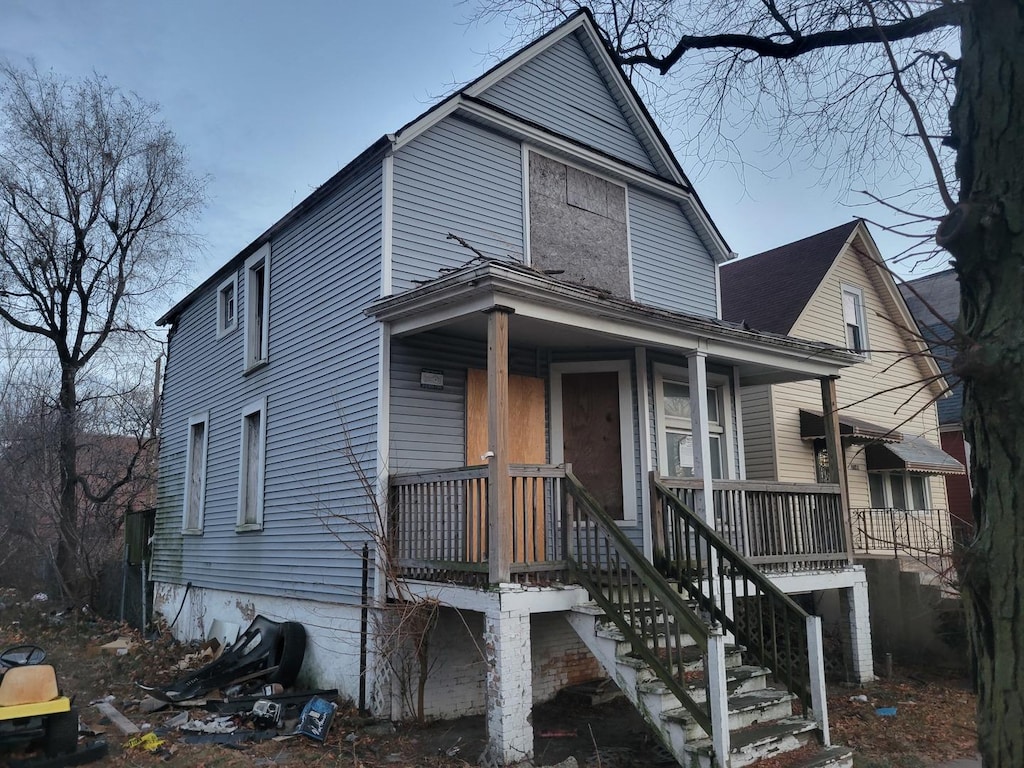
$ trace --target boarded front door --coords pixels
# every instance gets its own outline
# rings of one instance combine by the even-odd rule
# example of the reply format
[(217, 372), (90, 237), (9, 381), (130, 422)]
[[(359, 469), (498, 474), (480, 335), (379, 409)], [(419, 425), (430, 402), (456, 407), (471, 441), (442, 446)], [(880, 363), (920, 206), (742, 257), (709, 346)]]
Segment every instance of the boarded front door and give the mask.
[[(546, 460), (545, 417), (545, 380), (536, 377), (509, 375), (509, 462), (513, 464), (544, 464)], [(514, 562), (536, 562), (544, 560), (545, 540), (543, 484), (531, 479), (513, 485), (513, 544)], [(488, 449), (488, 420), (487, 371), (471, 369), (467, 371), (466, 402), (466, 466), (473, 466), (487, 463), (482, 457)], [(472, 560), (477, 558), (471, 553), (486, 552), (486, 518), (482, 503), (474, 501), (467, 510), (468, 527), (467, 540)]]
[(561, 400), (563, 428), (564, 461), (572, 465), (572, 471), (613, 519), (623, 520), (622, 448), (621, 444), (619, 390), (619, 374), (613, 370), (607, 372), (563, 373), (561, 377)]

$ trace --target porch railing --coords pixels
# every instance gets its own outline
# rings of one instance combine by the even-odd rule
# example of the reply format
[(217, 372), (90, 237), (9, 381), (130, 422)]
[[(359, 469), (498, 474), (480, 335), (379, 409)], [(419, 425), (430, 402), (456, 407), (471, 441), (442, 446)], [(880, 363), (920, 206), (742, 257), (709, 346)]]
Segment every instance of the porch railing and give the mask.
[(677, 581), (681, 592), (697, 603), (698, 607), (742, 644), (758, 663), (773, 670), (774, 676), (798, 697), (808, 715), (812, 712), (823, 728), (828, 729), (824, 712), (823, 666), (820, 643), (820, 625), (755, 567), (682, 501), (676, 490), (654, 477), (652, 487), (656, 519), (660, 521), (662, 535), (655, 538), (655, 563), (664, 575)]
[(896, 557), (904, 555), (923, 560), (949, 558), (960, 552), (969, 545), (973, 534), (973, 527), (968, 523), (959, 520), (955, 525), (946, 510), (940, 509), (919, 510), (907, 510), (888, 508), (859, 508), (851, 510), (854, 551), (864, 554), (891, 553)]
[[(403, 577), (430, 580), (456, 579), (463, 583), (486, 583), (488, 575), (488, 467), (481, 466), (392, 475), (389, 482), (389, 535), (392, 564)], [(565, 569), (561, 514), (563, 467), (542, 465), (510, 465), (510, 481), (512, 488), (512, 576), (518, 580), (548, 580), (560, 577)]]
[[(704, 655), (703, 678), (707, 687), (713, 675), (708, 670), (709, 630), (704, 622), (634, 545), (570, 471), (566, 475), (564, 486), (568, 538), (567, 554), (574, 580), (581, 584), (630, 642), (633, 654), (643, 659), (692, 716), (710, 736), (713, 732), (712, 713), (693, 699), (687, 689), (686, 673), (689, 645), (683, 638), (688, 634)], [(712, 701), (713, 694), (709, 689), (707, 701)], [(724, 645), (721, 666), (724, 671)], [(723, 737), (720, 726), (716, 735)]]
[[(849, 562), (847, 527), (843, 518), (839, 485), (828, 484), (803, 484), (749, 481), (715, 480), (712, 485), (715, 528), (719, 535), (736, 551), (767, 570), (782, 570), (832, 567)], [(700, 510), (703, 484), (700, 479), (678, 478), (657, 478), (658, 482), (691, 510)], [(656, 540), (664, 523), (655, 515), (654, 522)]]

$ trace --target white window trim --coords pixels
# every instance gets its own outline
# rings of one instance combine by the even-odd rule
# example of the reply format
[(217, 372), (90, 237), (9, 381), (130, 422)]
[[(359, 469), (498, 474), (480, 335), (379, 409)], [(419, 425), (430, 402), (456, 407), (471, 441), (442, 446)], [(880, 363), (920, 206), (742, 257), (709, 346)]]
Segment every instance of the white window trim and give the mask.
[[(238, 502), (236, 524), (236, 532), (255, 531), (262, 530), (264, 523), (265, 462), (266, 456), (267, 412), (267, 398), (263, 397), (249, 403), (242, 409), (240, 421), (240, 449)], [(244, 499), (245, 499), (247, 467), (249, 463), (248, 444), (246, 437), (246, 418), (255, 413), (260, 413), (260, 432), (258, 440), (257, 477), (255, 522), (249, 523), (244, 522)]]
[[(203, 533), (204, 528), (206, 483), (209, 441), (209, 411), (195, 414), (189, 418), (188, 427), (186, 453), (186, 465), (184, 495), (182, 511), (182, 534), (199, 535)], [(193, 427), (198, 424), (203, 424), (202, 464), (200, 470), (199, 508), (196, 516), (196, 526), (191, 528), (187, 526), (191, 511), (190, 507), (192, 476), (192, 459), (195, 446), (192, 440)]]
[(551, 409), (550, 433), (552, 464), (559, 465), (564, 463), (564, 447), (561, 375), (576, 373), (616, 372), (618, 376), (619, 400), (620, 441), (623, 458), (621, 462), (623, 497), (623, 520), (616, 521), (622, 526), (633, 526), (637, 524), (637, 491), (635, 457), (635, 439), (633, 427), (634, 404), (632, 394), (630, 360), (616, 360), (570, 363), (554, 363), (550, 367)]
[[(915, 513), (926, 513), (932, 511), (931, 475), (916, 475), (907, 471), (891, 470), (893, 471), (872, 472), (868, 474), (881, 477), (883, 481), (882, 485), (885, 504), (885, 509), (899, 509), (903, 511)], [(913, 496), (911, 484), (911, 477), (920, 476), (923, 481), (924, 497), (924, 509), (902, 509), (894, 506), (891, 487), (892, 480), (898, 476), (903, 477), (904, 497), (908, 502), (912, 504)], [(869, 484), (869, 503), (870, 501), (870, 482)]]
[[(216, 337), (220, 338), (236, 330), (238, 326), (238, 301), (239, 297), (237, 271), (233, 275), (221, 283), (218, 287), (216, 295), (216, 324), (217, 330)], [(222, 323), (224, 317), (222, 300), (224, 290), (230, 286), (233, 288), (234, 304), (234, 309), (231, 321), (227, 326)]]
[[(271, 245), (267, 243), (245, 261), (245, 291), (246, 319), (245, 342), (245, 371), (248, 372), (269, 363), (269, 317), (271, 282)], [(264, 286), (262, 312), (262, 324), (260, 328), (255, 328), (255, 304), (251, 301), (252, 289), (252, 271), (262, 262), (264, 273)], [(259, 359), (253, 359), (251, 351), (254, 345), (254, 333), (260, 333), (263, 340), (263, 356)]]
[[(720, 391), (718, 423), (721, 427), (723, 440), (722, 449), (723, 480), (736, 478), (736, 463), (734, 425), (732, 413), (732, 389), (730, 377), (720, 374), (707, 372), (708, 387)], [(654, 371), (655, 418), (658, 453), (656, 463), (659, 474), (663, 475), (667, 472), (665, 462), (667, 455), (663, 384), (666, 379), (689, 386), (689, 375), (688, 368), (660, 363), (655, 363)]]
[(857, 353), (866, 359), (870, 359), (870, 346), (867, 322), (867, 314), (863, 290), (858, 287), (842, 283), (841, 288), (840, 304), (843, 326), (844, 344), (848, 344), (847, 329), (844, 296), (849, 294), (857, 297), (859, 310), (858, 324), (861, 331), (863, 351)]

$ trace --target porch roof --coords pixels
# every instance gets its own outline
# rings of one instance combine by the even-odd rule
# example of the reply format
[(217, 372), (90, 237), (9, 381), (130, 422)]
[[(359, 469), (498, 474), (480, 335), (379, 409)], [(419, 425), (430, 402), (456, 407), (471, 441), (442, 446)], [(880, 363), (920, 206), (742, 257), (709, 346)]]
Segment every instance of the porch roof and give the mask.
[[(884, 427), (840, 411), (838, 417), (840, 429), (840, 436), (850, 442), (900, 442), (905, 438), (901, 432), (893, 428)], [(825, 426), (822, 410), (800, 409), (799, 413), (801, 433), (801, 438), (805, 440), (821, 439), (825, 437)]]
[(498, 307), (510, 310), (510, 343), (547, 349), (587, 348), (592, 349), (641, 346), (682, 354), (703, 350), (711, 362), (738, 367), (741, 385), (772, 383), (835, 375), (844, 367), (860, 362), (862, 357), (829, 344), (751, 330), (739, 324), (666, 310), (618, 298), (600, 289), (564, 282), (518, 262), (476, 261), (409, 291), (374, 302), (365, 313), (389, 325), (394, 336), (410, 335), (441, 328), (451, 334), (476, 339), (486, 339), (486, 312)]
[(908, 435), (901, 443), (869, 445), (866, 452), (867, 471), (884, 471), (897, 470), (925, 474), (965, 474), (966, 470), (960, 462), (921, 436)]

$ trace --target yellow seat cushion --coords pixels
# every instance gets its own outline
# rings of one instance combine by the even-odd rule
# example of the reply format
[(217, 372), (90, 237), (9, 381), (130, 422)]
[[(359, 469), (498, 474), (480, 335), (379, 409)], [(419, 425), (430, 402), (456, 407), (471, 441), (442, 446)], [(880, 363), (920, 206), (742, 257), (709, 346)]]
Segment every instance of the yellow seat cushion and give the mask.
[(59, 694), (54, 667), (50, 665), (33, 665), (9, 669), (0, 680), (0, 706), (11, 706), (50, 701), (57, 698)]

